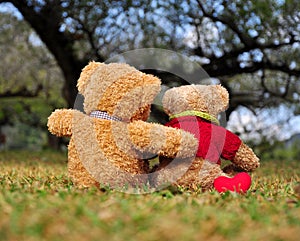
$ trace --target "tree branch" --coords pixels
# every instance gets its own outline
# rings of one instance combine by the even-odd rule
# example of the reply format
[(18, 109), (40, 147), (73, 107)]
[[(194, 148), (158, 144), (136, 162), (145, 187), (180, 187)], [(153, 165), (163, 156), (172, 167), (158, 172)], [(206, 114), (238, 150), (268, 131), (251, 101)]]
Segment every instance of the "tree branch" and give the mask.
[(80, 30), (81, 30), (85, 33), (86, 33), (88, 41), (89, 41), (91, 48), (94, 53), (94, 54), (98, 61), (104, 62), (104, 61), (103, 57), (99, 54), (99, 49), (96, 45), (94, 41), (94, 34), (96, 27), (95, 25), (92, 30), (89, 30), (82, 21), (78, 18), (73, 17), (80, 25), (81, 26)]
[(0, 93), (0, 98), (11, 97), (37, 97), (39, 93), (43, 90), (43, 86), (41, 84), (36, 88), (35, 92), (34, 90), (33, 92), (28, 89), (25, 86), (20, 89), (20, 90), (13, 92), (10, 90), (7, 91), (3, 93)]
[(202, 12), (203, 12), (203, 16), (208, 18), (215, 22), (220, 22), (227, 26), (234, 32), (235, 32), (243, 44), (247, 47), (253, 48), (251, 47), (256, 44), (256, 41), (252, 38), (247, 35), (243, 32), (239, 30), (238, 26), (234, 23), (234, 19), (227, 16), (228, 17), (218, 17), (208, 13), (205, 9), (203, 5), (200, 0), (197, 0), (198, 5)]
[(296, 76), (299, 75), (299, 70), (292, 70), (286, 65), (280, 65), (273, 63), (269, 62), (265, 63), (261, 62), (256, 62), (252, 61), (252, 65), (248, 67), (241, 67), (238, 58), (239, 55), (258, 49), (262, 51), (267, 49), (270, 50), (275, 50), (285, 46), (290, 46), (295, 43), (300, 43), (300, 40), (295, 38), (294, 34), (290, 33), (290, 40), (279, 43), (272, 42), (263, 44), (255, 40), (258, 38), (253, 38), (249, 37), (246, 33), (239, 30), (238, 26), (234, 23), (234, 19), (229, 17), (221, 17), (208, 12), (201, 1), (197, 0), (198, 5), (203, 14), (203, 16), (208, 18), (215, 22), (220, 22), (229, 27), (239, 38), (244, 45), (242, 48), (234, 49), (228, 52), (224, 52), (223, 56), (217, 57), (212, 55), (208, 56), (204, 55), (204, 53), (201, 48), (198, 47), (193, 50), (194, 54), (200, 57), (204, 57), (209, 58), (210, 62), (202, 67), (212, 76), (215, 77), (225, 75), (232, 75), (242, 73), (252, 73), (260, 69), (265, 68), (272, 70), (276, 70)]
[(240, 66), (240, 62), (235, 58), (229, 58), (227, 59), (222, 57), (220, 58), (215, 60), (208, 64), (206, 64), (202, 66), (208, 74), (212, 77), (227, 76), (231, 76), (236, 74), (247, 73), (254, 73), (259, 70), (264, 69), (266, 69), (278, 71), (285, 73), (291, 76), (295, 76), (299, 77), (300, 75), (300, 69), (290, 69), (288, 65), (286, 64), (278, 64), (270, 62), (271, 61), (252, 62), (252, 65), (248, 67), (242, 67)]
[(268, 93), (273, 96), (276, 97), (278, 97), (287, 100), (287, 98), (286, 98), (289, 92), (291, 82), (290, 75), (289, 75), (287, 80), (285, 86), (284, 92), (281, 94), (277, 92), (275, 92), (269, 89), (266, 84), (265, 79), (266, 79), (265, 70), (262, 71), (261, 81), (261, 85), (263, 89), (264, 93)]

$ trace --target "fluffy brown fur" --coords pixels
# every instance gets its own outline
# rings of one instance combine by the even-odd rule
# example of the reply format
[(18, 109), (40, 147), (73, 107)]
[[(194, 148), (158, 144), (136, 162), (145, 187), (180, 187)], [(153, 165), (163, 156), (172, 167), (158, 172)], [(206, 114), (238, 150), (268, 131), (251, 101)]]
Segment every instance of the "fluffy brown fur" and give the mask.
[[(225, 110), (228, 106), (229, 100), (229, 95), (226, 89), (220, 85), (189, 85), (187, 86), (175, 87), (167, 91), (164, 96), (162, 101), (165, 112), (169, 115), (179, 114), (179, 113), (190, 110), (197, 111), (201, 111), (209, 114), (215, 117), (221, 112)], [(187, 162), (185, 158), (178, 162), (169, 168), (167, 167), (172, 163), (172, 159), (161, 157), (157, 170), (166, 170), (165, 172), (157, 173), (155, 177), (156, 182), (161, 183), (165, 180), (171, 180), (170, 176), (174, 175), (176, 169), (177, 173), (181, 170), (185, 174), (175, 180), (175, 185), (179, 185), (185, 187), (193, 189), (198, 188), (209, 189), (213, 187), (214, 178), (215, 179), (220, 176), (227, 176), (227, 174), (221, 170), (220, 165), (212, 163), (199, 157), (197, 157)], [(253, 150), (244, 143), (242, 143), (232, 162), (232, 166), (228, 168), (228, 172), (235, 170), (254, 171), (259, 165), (259, 158), (254, 154)]]
[[(84, 113), (71, 109), (63, 109), (54, 111), (48, 119), (48, 128), (50, 132), (58, 136), (67, 136), (71, 137), (68, 149), (68, 167), (69, 175), (76, 185), (85, 187), (102, 184), (114, 187), (121, 187), (125, 185), (140, 186), (148, 183), (149, 165), (147, 159), (156, 155), (164, 156), (169, 158), (177, 156), (184, 158), (194, 155), (198, 142), (192, 135), (183, 131), (157, 124), (143, 122), (149, 117), (151, 103), (160, 90), (160, 80), (154, 76), (145, 74), (126, 64), (113, 63), (108, 64), (92, 62), (82, 70), (77, 86), (80, 92), (84, 97)], [(90, 112), (100, 110), (123, 121), (108, 120), (90, 117)]]

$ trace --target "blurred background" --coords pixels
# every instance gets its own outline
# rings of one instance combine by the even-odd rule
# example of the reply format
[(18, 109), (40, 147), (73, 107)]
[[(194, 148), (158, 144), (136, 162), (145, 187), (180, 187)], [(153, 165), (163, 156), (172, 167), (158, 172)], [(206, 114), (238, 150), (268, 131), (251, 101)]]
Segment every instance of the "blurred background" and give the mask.
[[(161, 48), (171, 50), (187, 56), (193, 61), (201, 65), (208, 75), (227, 88), (230, 94), (230, 106), (226, 114), (227, 122), (225, 127), (241, 136), (262, 158), (269, 159), (275, 158), (290, 159), (300, 157), (300, 2), (296, 0), (180, 0), (105, 1), (49, 0), (0, 0), (0, 150), (20, 149), (39, 150), (51, 148), (65, 151), (68, 140), (56, 138), (48, 133), (46, 125), (48, 116), (56, 108), (72, 108), (77, 94), (76, 83), (82, 68), (91, 60), (102, 61), (123, 52), (140, 48)], [(175, 86), (186, 84), (185, 81), (169, 73), (146, 70), (161, 77), (164, 86)], [(158, 108), (153, 111), (156, 118), (165, 118)]]

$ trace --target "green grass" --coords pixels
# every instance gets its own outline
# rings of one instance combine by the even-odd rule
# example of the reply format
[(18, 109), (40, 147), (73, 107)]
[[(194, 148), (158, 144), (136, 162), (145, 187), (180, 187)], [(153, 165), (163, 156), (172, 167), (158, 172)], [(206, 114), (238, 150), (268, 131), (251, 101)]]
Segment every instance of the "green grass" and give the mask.
[(170, 189), (146, 195), (132, 195), (106, 189), (98, 190), (94, 188), (86, 189), (77, 189), (67, 177), (66, 163), (67, 155), (45, 151), (40, 153), (20, 152), (0, 152), (0, 240), (112, 240), (214, 240), (218, 241), (227, 240), (272, 240), (276, 241), (283, 240), (299, 241), (300, 225), (300, 161), (274, 161), (262, 162), (261, 168), (252, 174), (253, 184), (250, 191), (243, 195), (228, 193), (221, 195), (215, 192), (197, 193), (181, 192)]

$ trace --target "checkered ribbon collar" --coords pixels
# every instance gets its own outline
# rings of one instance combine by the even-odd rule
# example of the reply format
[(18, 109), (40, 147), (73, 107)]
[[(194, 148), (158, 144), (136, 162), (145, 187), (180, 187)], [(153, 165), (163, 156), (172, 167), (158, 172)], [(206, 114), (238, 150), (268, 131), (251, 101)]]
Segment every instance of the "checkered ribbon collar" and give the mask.
[(94, 110), (96, 111), (92, 111), (90, 114), (90, 117), (93, 117), (107, 120), (118, 121), (122, 121), (122, 119), (120, 118), (109, 115), (107, 112), (100, 111), (98, 110)]

